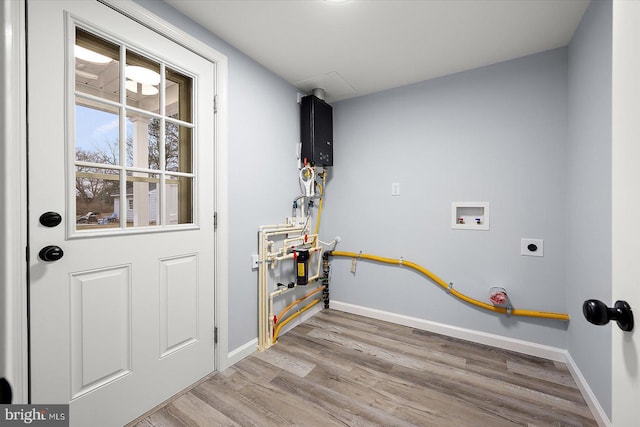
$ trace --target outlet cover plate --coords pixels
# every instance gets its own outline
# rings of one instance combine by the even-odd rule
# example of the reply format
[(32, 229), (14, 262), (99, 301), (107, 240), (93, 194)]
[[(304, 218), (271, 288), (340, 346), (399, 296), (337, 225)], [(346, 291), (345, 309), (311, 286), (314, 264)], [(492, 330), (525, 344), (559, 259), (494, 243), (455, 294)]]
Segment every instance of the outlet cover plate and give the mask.
[(521, 241), (521, 256), (527, 256), (544, 257), (544, 240), (540, 239), (522, 238)]

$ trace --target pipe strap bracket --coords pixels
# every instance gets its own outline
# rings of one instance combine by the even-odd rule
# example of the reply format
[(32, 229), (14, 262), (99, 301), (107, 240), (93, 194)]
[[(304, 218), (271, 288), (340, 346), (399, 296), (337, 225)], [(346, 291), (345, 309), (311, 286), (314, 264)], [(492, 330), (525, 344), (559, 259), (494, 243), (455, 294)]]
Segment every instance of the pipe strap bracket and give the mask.
[(447, 293), (450, 294), (452, 289), (454, 285), (453, 286), (453, 282), (450, 282), (448, 287), (447, 289)]

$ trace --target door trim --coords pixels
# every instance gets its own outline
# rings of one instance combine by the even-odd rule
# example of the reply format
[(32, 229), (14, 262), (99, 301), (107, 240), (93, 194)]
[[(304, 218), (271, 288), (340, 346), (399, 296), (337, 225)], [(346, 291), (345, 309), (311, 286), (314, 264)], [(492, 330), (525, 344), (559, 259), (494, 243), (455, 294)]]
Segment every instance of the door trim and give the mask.
[(218, 343), (215, 350), (215, 370), (221, 371), (230, 366), (228, 354), (228, 145), (227, 132), (228, 114), (227, 110), (228, 66), (228, 61), (227, 57), (213, 48), (144, 8), (131, 0), (97, 0), (195, 53), (214, 63), (216, 71), (215, 91), (217, 99), (217, 104), (215, 130), (215, 210), (217, 214), (217, 223), (215, 247), (215, 320), (219, 333)]
[(0, 375), (8, 379), (13, 389), (13, 403), (28, 403), (28, 330), (27, 307), (27, 264), (25, 260), (27, 243), (27, 167), (26, 86), (26, 11), (25, 0), (17, 1), (3, 2), (0, 6), (0, 19), (5, 30), (0, 37), (0, 54), (5, 65), (0, 72), (0, 96), (2, 100), (2, 112), (0, 116), (0, 168), (2, 168), (2, 184), (0, 184), (0, 198), (2, 205), (0, 228), (0, 240), (2, 247), (0, 258), (0, 313), (4, 313), (0, 322), (4, 326), (0, 333)]
[[(2, 141), (0, 148), (3, 185), (0, 186), (0, 198), (3, 202), (0, 225), (0, 233), (2, 245), (0, 288), (0, 307), (4, 315), (3, 321), (4, 329), (0, 331), (0, 343), (4, 349), (0, 356), (0, 373), (10, 380), (14, 393), (14, 403), (28, 403), (28, 371), (27, 264), (24, 257), (28, 243), (27, 226), (27, 199), (26, 50), (26, 0), (1, 2), (0, 17), (5, 29), (0, 39), (2, 43), (0, 50), (5, 65), (0, 73), (0, 94), (3, 108), (0, 118)], [(217, 226), (215, 248), (216, 283), (215, 298), (216, 322), (219, 332), (219, 338), (215, 353), (215, 369), (221, 371), (230, 365), (228, 355), (228, 150), (227, 112), (228, 61), (226, 56), (167, 22), (130, 0), (98, 0), (116, 10), (215, 63), (217, 80), (216, 85), (217, 107), (215, 133), (216, 142), (215, 153)]]

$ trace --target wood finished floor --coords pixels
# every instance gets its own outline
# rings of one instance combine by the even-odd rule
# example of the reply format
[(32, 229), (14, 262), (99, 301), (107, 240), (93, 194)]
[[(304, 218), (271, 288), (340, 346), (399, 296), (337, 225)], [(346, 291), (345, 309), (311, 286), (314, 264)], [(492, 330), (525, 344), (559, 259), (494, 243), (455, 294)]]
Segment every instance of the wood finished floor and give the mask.
[(320, 427), (343, 426), (591, 426), (597, 425), (569, 372), (564, 364), (472, 343), (406, 327), (332, 310), (325, 310), (280, 338), (277, 345), (264, 352), (257, 352), (223, 372), (216, 374), (139, 422), (131, 425), (138, 427), (207, 426), (316, 426)]

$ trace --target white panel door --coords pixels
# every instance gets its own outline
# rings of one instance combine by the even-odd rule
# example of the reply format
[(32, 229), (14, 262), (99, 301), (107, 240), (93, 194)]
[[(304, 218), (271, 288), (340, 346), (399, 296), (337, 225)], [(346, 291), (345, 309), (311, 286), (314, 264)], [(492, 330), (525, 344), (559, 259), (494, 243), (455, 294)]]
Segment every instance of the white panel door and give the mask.
[(122, 426), (214, 370), (214, 111), (215, 65), (199, 56), (96, 1), (28, 1), (28, 67), (29, 173), (31, 389), (32, 403), (70, 403), (71, 426)]
[(640, 229), (637, 224), (640, 211), (640, 47), (640, 2), (626, 1), (613, 1), (612, 117), (613, 203), (612, 266), (613, 274), (612, 301), (625, 300), (635, 312), (635, 326), (632, 332), (622, 332), (613, 322), (612, 355), (613, 378), (612, 415), (612, 425), (623, 427), (640, 425), (640, 411), (638, 407), (640, 400), (640, 269), (637, 243), (640, 239)]

